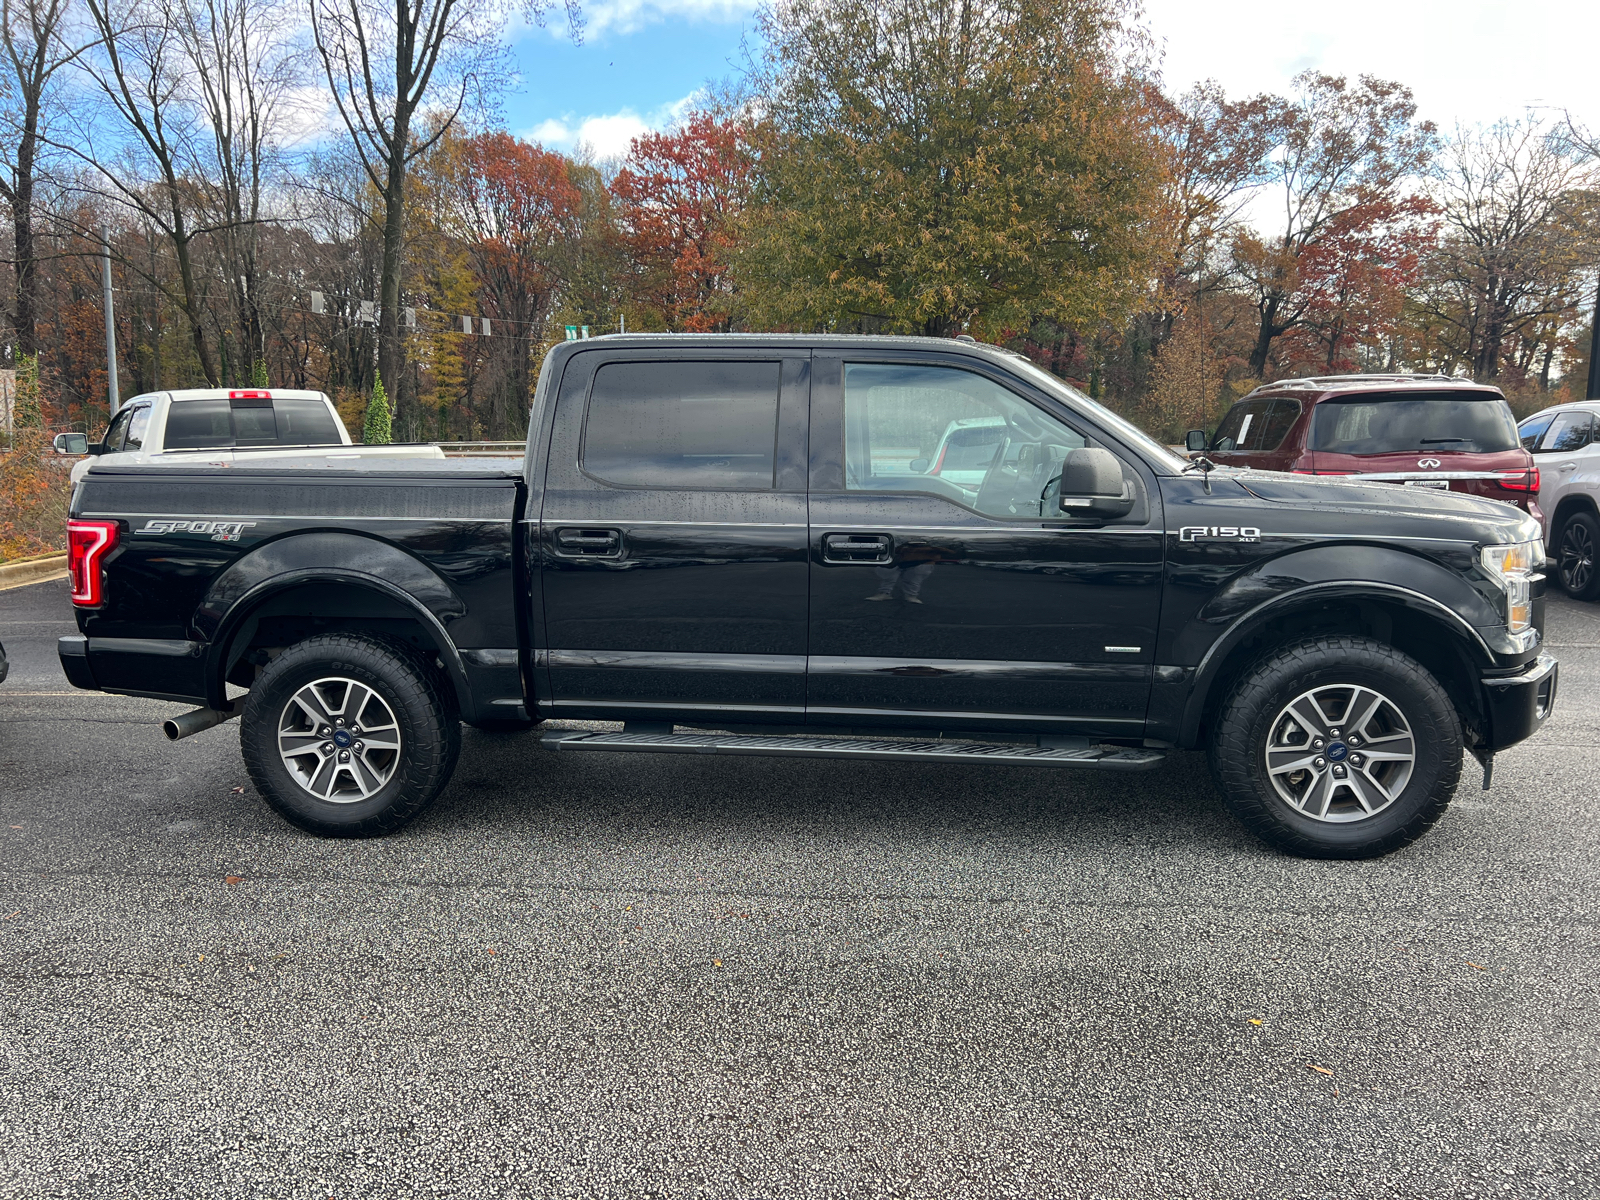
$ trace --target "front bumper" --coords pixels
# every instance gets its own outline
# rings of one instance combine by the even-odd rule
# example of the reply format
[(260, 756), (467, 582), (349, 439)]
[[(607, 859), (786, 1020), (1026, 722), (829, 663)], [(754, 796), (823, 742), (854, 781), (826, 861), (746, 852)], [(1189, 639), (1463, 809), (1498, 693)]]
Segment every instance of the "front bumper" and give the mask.
[(1526, 739), (1538, 730), (1553, 710), (1557, 694), (1559, 664), (1552, 655), (1542, 654), (1531, 664), (1516, 676), (1490, 676), (1482, 679), (1486, 720), (1485, 741), (1479, 750), (1491, 753), (1508, 747)]

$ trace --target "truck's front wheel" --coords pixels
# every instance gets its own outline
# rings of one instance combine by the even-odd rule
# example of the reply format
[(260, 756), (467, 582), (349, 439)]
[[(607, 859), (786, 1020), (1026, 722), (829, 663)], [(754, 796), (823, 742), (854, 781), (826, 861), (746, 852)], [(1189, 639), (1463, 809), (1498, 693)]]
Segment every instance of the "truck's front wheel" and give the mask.
[(1459, 779), (1463, 746), (1459, 722), (1449, 699), (1433, 676), (1414, 660), (1390, 646), (1362, 638), (1339, 636), (1308, 640), (1270, 654), (1244, 673), (1217, 717), (1210, 749), (1212, 771), (1230, 808), (1255, 834), (1286, 852), (1311, 857), (1352, 859), (1379, 856), (1414, 841), (1443, 814)]
[(388, 833), (406, 824), (431, 802), (449, 780), (459, 751), (459, 726), (444, 690), (444, 682), (408, 647), (364, 634), (340, 634), (311, 638), (286, 649), (263, 670), (249, 694), (242, 717), (241, 744), (245, 764), (255, 786), (279, 814), (302, 829), (325, 836), (362, 837)]

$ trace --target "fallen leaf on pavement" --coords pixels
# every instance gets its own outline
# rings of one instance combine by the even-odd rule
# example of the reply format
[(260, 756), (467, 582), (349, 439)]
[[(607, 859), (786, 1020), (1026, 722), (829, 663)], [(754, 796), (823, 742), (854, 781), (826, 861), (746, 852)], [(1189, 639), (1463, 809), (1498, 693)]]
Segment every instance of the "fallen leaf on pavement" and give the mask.
[(1468, 961), (1467, 965), (1480, 971), (1487, 970), (1484, 967), (1474, 962)]
[(1264, 1022), (1259, 1019), (1250, 1019), (1249, 1022), (1253, 1025), (1261, 1026)]
[(714, 959), (714, 967), (721, 968), (722, 964), (720, 959)]
[(240, 785), (241, 786), (236, 786), (230, 789), (230, 794), (242, 794), (245, 790), (244, 786)]
[(15, 910), (2, 919), (9, 920), (15, 917), (20, 914), (20, 910)]
[(243, 877), (238, 875), (230, 875), (225, 876), (225, 884), (232, 886), (243, 882)]
[(1314, 1064), (1307, 1064), (1310, 1069), (1321, 1074), (1332, 1077), (1335, 1073), (1331, 1070)]

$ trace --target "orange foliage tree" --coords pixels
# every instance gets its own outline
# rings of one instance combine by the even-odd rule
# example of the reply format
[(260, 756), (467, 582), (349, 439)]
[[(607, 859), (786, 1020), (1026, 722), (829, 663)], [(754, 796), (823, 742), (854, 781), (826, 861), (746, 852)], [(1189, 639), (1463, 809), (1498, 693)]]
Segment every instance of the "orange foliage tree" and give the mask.
[(631, 257), (635, 278), (631, 293), (647, 319), (672, 331), (704, 332), (732, 330), (738, 320), (738, 298), (728, 272), (735, 241), (733, 221), (748, 196), (752, 167), (739, 124), (699, 112), (675, 132), (645, 135), (634, 140), (625, 166), (612, 183), (622, 235)]

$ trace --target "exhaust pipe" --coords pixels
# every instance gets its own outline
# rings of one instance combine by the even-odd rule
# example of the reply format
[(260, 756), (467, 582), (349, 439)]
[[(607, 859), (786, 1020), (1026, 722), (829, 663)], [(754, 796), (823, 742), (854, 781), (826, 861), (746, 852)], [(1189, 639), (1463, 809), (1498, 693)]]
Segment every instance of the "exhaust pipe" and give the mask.
[(243, 707), (242, 700), (223, 710), (200, 708), (162, 722), (162, 730), (169, 740), (176, 741), (215, 726), (240, 715)]

